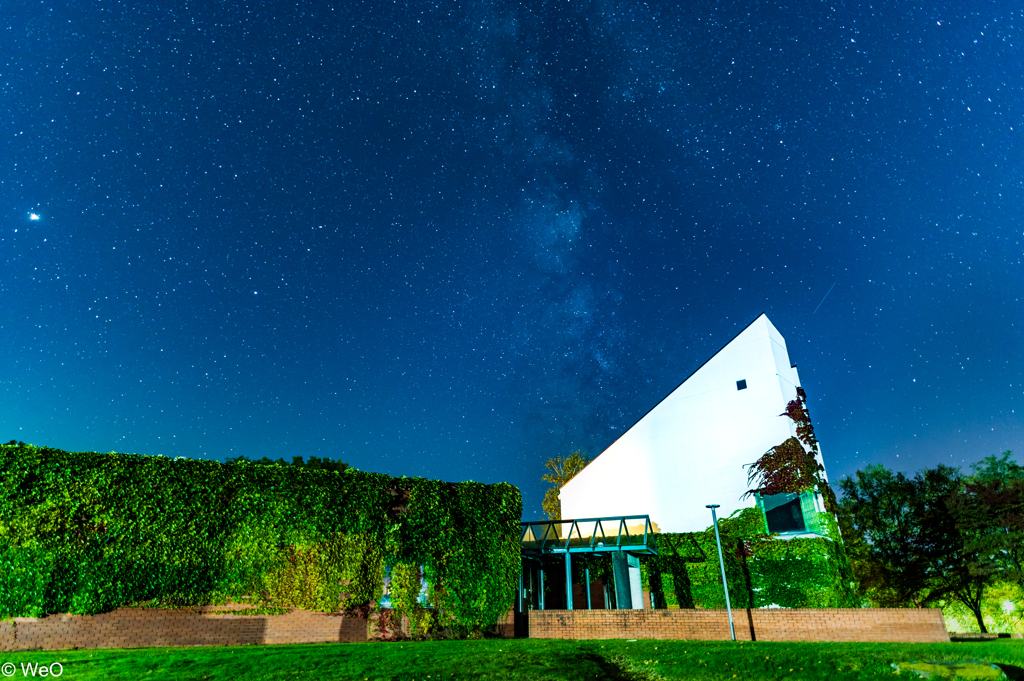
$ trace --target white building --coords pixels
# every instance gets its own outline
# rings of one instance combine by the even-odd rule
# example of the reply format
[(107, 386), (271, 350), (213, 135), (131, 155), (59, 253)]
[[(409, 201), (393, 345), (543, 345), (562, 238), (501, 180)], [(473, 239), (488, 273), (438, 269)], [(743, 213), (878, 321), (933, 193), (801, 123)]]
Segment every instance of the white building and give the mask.
[[(566, 519), (647, 514), (660, 532), (700, 532), (712, 524), (707, 504), (719, 504), (719, 518), (759, 502), (753, 497), (742, 498), (748, 487), (746, 466), (758, 460), (765, 452), (796, 434), (794, 421), (782, 415), (800, 383), (796, 367), (790, 363), (784, 338), (763, 313), (621, 436), (560, 490), (562, 517)], [(771, 530), (798, 537), (817, 525), (811, 521), (813, 511), (824, 510), (819, 495), (806, 494), (769, 496), (762, 501)]]

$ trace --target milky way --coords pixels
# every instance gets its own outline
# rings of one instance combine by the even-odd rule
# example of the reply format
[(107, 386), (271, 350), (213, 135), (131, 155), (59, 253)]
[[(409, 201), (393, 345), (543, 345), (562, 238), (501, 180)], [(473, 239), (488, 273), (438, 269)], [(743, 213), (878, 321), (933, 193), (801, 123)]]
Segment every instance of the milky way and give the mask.
[(400, 3), (88, 2), (69, 5), (14, 0), (0, 29), (0, 437), (65, 448), (195, 457), (331, 455), (365, 470), (457, 480), (510, 481), (524, 489), (526, 516), (539, 516), (544, 459), (580, 448), (594, 456), (763, 310), (784, 335), (803, 381), (832, 480), (874, 461), (907, 470), (940, 462), (962, 465), (1010, 448), (1024, 453), (1024, 359), (1024, 143), (1024, 12), (1017, 3), (784, 3), (532, 2)]

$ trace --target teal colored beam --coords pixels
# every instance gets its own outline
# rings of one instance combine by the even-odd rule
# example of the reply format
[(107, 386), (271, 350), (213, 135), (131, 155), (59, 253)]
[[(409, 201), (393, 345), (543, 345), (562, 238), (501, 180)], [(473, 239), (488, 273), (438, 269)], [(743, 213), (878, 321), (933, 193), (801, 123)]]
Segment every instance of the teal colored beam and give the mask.
[(516, 612), (522, 613), (524, 610), (523, 597), (524, 593), (523, 576), (523, 571), (524, 567), (521, 562), (519, 573), (519, 579), (516, 603)]
[(590, 610), (592, 609), (591, 596), (591, 584), (589, 572), (589, 562), (585, 567), (585, 583), (586, 587), (587, 609)]
[(566, 584), (566, 610), (573, 610), (572, 578), (571, 561), (571, 554), (566, 551), (565, 556)]
[[(566, 553), (581, 554), (615, 553), (613, 552), (624, 551), (638, 555), (658, 555), (656, 547), (652, 546), (634, 545), (625, 544), (620, 546), (613, 545), (606, 547), (599, 547), (595, 548), (581, 547), (567, 549), (561, 548), (554, 548), (542, 553), (559, 554)], [(544, 555), (539, 551), (523, 550), (524, 555)]]
[(723, 554), (718, 526), (717, 515), (715, 509), (721, 506), (716, 504), (706, 505), (712, 512), (714, 529), (719, 559), (725, 599), (726, 607), (732, 640), (735, 641), (736, 637), (729, 595)]

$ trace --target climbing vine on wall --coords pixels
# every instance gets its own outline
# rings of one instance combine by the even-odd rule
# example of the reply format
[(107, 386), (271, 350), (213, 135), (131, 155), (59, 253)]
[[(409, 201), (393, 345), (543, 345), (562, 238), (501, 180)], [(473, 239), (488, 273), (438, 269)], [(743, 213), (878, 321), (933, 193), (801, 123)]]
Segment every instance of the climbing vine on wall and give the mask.
[[(854, 588), (854, 580), (841, 542), (828, 538), (802, 538), (779, 542), (764, 533), (764, 516), (758, 508), (746, 508), (719, 522), (731, 604), (736, 608), (755, 608), (773, 606), (801, 608), (855, 607), (859, 604)], [(653, 593), (658, 607), (703, 608), (723, 608), (725, 604), (713, 527), (702, 532), (686, 533), (662, 533), (657, 536), (659, 555), (644, 560), (645, 587)], [(822, 524), (838, 539), (838, 532), (831, 514), (820, 514)]]
[(99, 613), (127, 604), (196, 605), (246, 598), (262, 607), (296, 607), (335, 612), (367, 613), (381, 598), (386, 564), (423, 566), (430, 584), (431, 623), (457, 634), (494, 626), (512, 607), (518, 576), (521, 497), (512, 485), (457, 484), (360, 472), (350, 468), (341, 471), (242, 461), (226, 463), (111, 453), (69, 452), (18, 443), (0, 446), (0, 616), (39, 616), (51, 613)]
[(406, 616), (409, 626), (409, 634), (413, 637), (419, 637), (428, 635), (436, 628), (437, 623), (434, 611), (424, 606), (420, 599), (424, 575), (419, 565), (412, 563), (398, 563), (391, 567), (389, 591), (391, 596), (392, 607), (398, 617)]
[(788, 416), (796, 425), (797, 438), (816, 454), (820, 453), (817, 439), (814, 433), (814, 429), (806, 405), (806, 392), (800, 387), (796, 387), (797, 399), (789, 402), (783, 415)]
[(748, 468), (748, 484), (753, 486), (744, 496), (759, 494), (765, 496), (778, 494), (816, 491), (822, 495), (827, 512), (835, 513), (837, 508), (835, 495), (824, 479), (824, 467), (819, 463), (820, 449), (806, 405), (806, 392), (797, 386), (797, 398), (788, 403), (785, 411), (779, 416), (787, 416), (795, 423), (797, 435), (770, 449)]
[(812, 453), (807, 451), (797, 439), (792, 437), (771, 449), (748, 468), (748, 484), (757, 484), (754, 488), (747, 491), (746, 496), (760, 494), (764, 496), (787, 493), (796, 493), (812, 490), (819, 484), (822, 468)]

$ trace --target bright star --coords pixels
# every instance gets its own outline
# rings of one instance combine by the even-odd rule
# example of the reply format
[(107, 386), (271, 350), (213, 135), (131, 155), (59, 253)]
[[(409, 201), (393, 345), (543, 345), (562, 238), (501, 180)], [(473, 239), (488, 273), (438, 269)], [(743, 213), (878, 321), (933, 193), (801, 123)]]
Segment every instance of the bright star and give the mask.
[(40, 216), (38, 214), (34, 213), (30, 213), (30, 217), (29, 215), (30, 220), (35, 221), (40, 220)]

